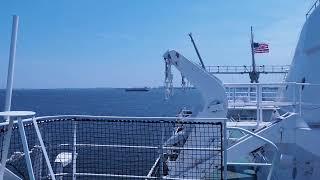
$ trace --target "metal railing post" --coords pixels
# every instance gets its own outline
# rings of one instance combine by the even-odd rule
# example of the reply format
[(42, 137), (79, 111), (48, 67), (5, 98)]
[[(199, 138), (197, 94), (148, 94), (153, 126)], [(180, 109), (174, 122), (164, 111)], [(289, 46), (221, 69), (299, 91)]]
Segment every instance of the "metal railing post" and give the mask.
[(236, 89), (237, 88), (233, 87), (233, 98), (234, 106), (235, 108), (236, 96)]
[(263, 86), (260, 85), (259, 88), (260, 88), (260, 107), (259, 111), (260, 119), (259, 117), (260, 120), (260, 124), (263, 120), (263, 108), (261, 106), (262, 106), (263, 98)]
[(257, 82), (256, 87), (256, 93), (257, 107), (256, 111), (257, 123), (257, 127), (259, 127), (260, 123), (260, 105), (261, 101), (259, 100), (261, 100), (260, 95), (261, 97), (260, 90), (260, 86)]
[(41, 148), (43, 154), (49, 171), (50, 175), (53, 180), (56, 180), (55, 177), (52, 167), (50, 163), (49, 157), (44, 144), (39, 128), (35, 118), (33, 117), (32, 116), (33, 122), (33, 124), (35, 128), (36, 132)]
[(77, 154), (76, 150), (77, 140), (76, 141), (77, 137), (77, 123), (74, 119), (73, 122), (73, 144), (72, 159), (72, 180), (76, 180), (76, 160)]
[(222, 124), (223, 124), (223, 139), (224, 137), (223, 146), (223, 157), (224, 155), (223, 160), (223, 180), (227, 180), (227, 140), (228, 142), (227, 135), (227, 122), (226, 122), (227, 120), (225, 119)]
[(163, 147), (164, 141), (164, 122), (162, 121), (160, 121), (161, 129), (161, 141), (159, 147), (160, 160), (159, 163), (160, 163), (159, 166), (159, 175), (160, 179), (163, 179), (163, 171), (164, 155)]
[(250, 103), (251, 101), (251, 86), (249, 86), (248, 89), (248, 99)]
[(7, 160), (7, 157), (9, 149), (11, 138), (12, 133), (13, 129), (13, 125), (14, 123), (12, 119), (10, 120), (9, 121), (8, 130), (5, 135), (4, 138), (3, 142), (2, 155), (1, 163), (0, 168), (0, 180), (3, 180), (5, 169), (6, 164)]
[(301, 118), (302, 114), (302, 86), (304, 86), (300, 84), (299, 89), (299, 115)]
[(297, 85), (295, 82), (293, 85), (293, 102), (294, 100), (293, 112), (296, 112), (296, 108), (297, 104), (296, 99), (296, 91)]
[(309, 16), (313, 11), (313, 10), (317, 8), (317, 3), (319, 3), (320, 5), (320, 1), (318, 0), (315, 1), (315, 2), (307, 12), (306, 14), (306, 18), (307, 20)]
[(23, 147), (23, 149), (27, 166), (29, 179), (31, 180), (35, 180), (34, 174), (32, 166), (32, 162), (30, 157), (28, 144), (24, 128), (23, 123), (21, 118), (19, 116), (18, 120), (18, 124), (20, 136)]

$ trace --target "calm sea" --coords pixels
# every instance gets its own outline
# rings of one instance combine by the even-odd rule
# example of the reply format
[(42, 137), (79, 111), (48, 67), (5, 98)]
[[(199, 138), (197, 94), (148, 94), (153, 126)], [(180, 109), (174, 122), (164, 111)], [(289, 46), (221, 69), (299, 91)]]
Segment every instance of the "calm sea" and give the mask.
[[(164, 89), (157, 88), (146, 92), (126, 92), (125, 89), (117, 88), (101, 88), (97, 89), (63, 89), (23, 90), (15, 90), (13, 93), (13, 99), (12, 110), (28, 110), (37, 112), (37, 116), (58, 115), (66, 114), (71, 115), (81, 114), (86, 115), (127, 116), (175, 116), (182, 107), (186, 107), (191, 110), (196, 114), (201, 108), (201, 100), (199, 92), (194, 89), (189, 89), (185, 91), (181, 89), (175, 89), (174, 94), (169, 100), (164, 100)], [(82, 172), (97, 173), (102, 173), (104, 172), (113, 173), (141, 175), (146, 175), (158, 156), (157, 150), (151, 150), (145, 149), (139, 150), (112, 148), (104, 148), (94, 147), (89, 149), (86, 147), (78, 147), (77, 152), (78, 156), (77, 161), (77, 170)], [(139, 145), (148, 145), (159, 146), (161, 138), (161, 133), (158, 124), (152, 123), (147, 126), (143, 124), (128, 124), (131, 126), (125, 126), (121, 123), (102, 124), (97, 127), (92, 122), (84, 123), (78, 125), (77, 131), (78, 135), (77, 139), (78, 143), (114, 144)], [(64, 125), (57, 126), (53, 123), (41, 125), (51, 130), (44, 138), (44, 142), (55, 142), (72, 143), (72, 127), (66, 121)], [(62, 152), (73, 152), (70, 147), (65, 149), (50, 147), (48, 151), (50, 157), (55, 157)], [(1, 89), (0, 94), (1, 109), (4, 109), (5, 91)], [(24, 178), (27, 178), (26, 168), (16, 172)], [(170, 137), (172, 132), (173, 127), (166, 127), (166, 138)], [(22, 162), (11, 163), (11, 167), (24, 167)], [(53, 129), (67, 128), (68, 126), (70, 130), (61, 134), (59, 130)], [(63, 171), (71, 171), (71, 164)], [(21, 151), (13, 148), (11, 152)], [(19, 139), (17, 135), (13, 142)], [(38, 164), (36, 160), (34, 163)], [(126, 131), (132, 131), (131, 133)], [(139, 172), (134, 171), (139, 170)]]
[[(164, 98), (164, 89), (158, 88), (152, 89), (147, 92), (126, 92), (125, 89), (119, 88), (99, 88), (95, 89), (50, 89), (28, 90), (14, 90), (13, 95), (13, 99), (12, 110), (28, 110), (37, 112), (37, 116), (69, 114), (94, 115), (130, 116), (175, 116), (181, 107), (186, 107), (197, 113), (201, 107), (201, 100), (199, 92), (194, 89), (189, 89), (185, 91), (181, 89), (175, 89), (173, 97), (166, 101)], [(0, 90), (0, 110), (4, 110), (5, 90)]]
[[(181, 89), (174, 89), (174, 95), (168, 100), (164, 100), (164, 89), (158, 88), (152, 89), (147, 92), (127, 92), (121, 88), (99, 88), (95, 89), (50, 89), (28, 90), (14, 90), (13, 95), (12, 110), (28, 110), (37, 112), (37, 116), (58, 115), (74, 115), (78, 114), (85, 115), (126, 116), (176, 116), (183, 106), (191, 110), (195, 116), (202, 107), (202, 101), (199, 92), (195, 89), (189, 89), (185, 91)], [(105, 151), (100, 148), (94, 148), (89, 151), (87, 149), (79, 147), (77, 151), (79, 157), (85, 157), (89, 154), (99, 158), (96, 160), (88, 159), (81, 162), (77, 161), (77, 169), (84, 162), (91, 168), (86, 170), (80, 169), (82, 171), (94, 172), (99, 173), (98, 170), (108, 169), (108, 173), (118, 173), (123, 174), (125, 169), (125, 174), (134, 174), (145, 175), (149, 170), (158, 156), (158, 152), (150, 152), (146, 150), (136, 151), (120, 151), (117, 149), (108, 149)], [(112, 128), (109, 127), (108, 131), (99, 133), (103, 136), (97, 136), (94, 140), (100, 139), (101, 143), (105, 143), (117, 138), (124, 139), (123, 143), (130, 143), (134, 142), (140, 144), (156, 145), (161, 142), (144, 142), (145, 137), (131, 136), (125, 136), (129, 134), (122, 133), (129, 129), (115, 124)], [(145, 132), (149, 132), (149, 137), (159, 137), (159, 127), (150, 125), (147, 129), (143, 126), (135, 128), (140, 128)], [(0, 111), (4, 109), (5, 94), (5, 90), (0, 90)], [(87, 127), (79, 127), (78, 134), (90, 134), (90, 122)], [(68, 137), (72, 138), (72, 130), (67, 134), (51, 134), (48, 138), (57, 136), (57, 138)], [(60, 151), (60, 149), (56, 150), (49, 150), (49, 155), (55, 157)], [(141, 162), (143, 162), (143, 167), (137, 168), (142, 172), (134, 172), (137, 166), (141, 166)], [(172, 130), (168, 128), (166, 138), (170, 137)], [(26, 178), (27, 176), (26, 167), (21, 173)], [(103, 153), (102, 159), (94, 155)], [(100, 167), (101, 163), (97, 161), (104, 160), (103, 167)], [(77, 139), (85, 142), (90, 139)], [(71, 149), (64, 149), (71, 152)], [(131, 127), (133, 131), (137, 130)], [(54, 126), (53, 124), (47, 124)], [(71, 139), (69, 143), (72, 143)], [(107, 161), (104, 157), (107, 157)]]

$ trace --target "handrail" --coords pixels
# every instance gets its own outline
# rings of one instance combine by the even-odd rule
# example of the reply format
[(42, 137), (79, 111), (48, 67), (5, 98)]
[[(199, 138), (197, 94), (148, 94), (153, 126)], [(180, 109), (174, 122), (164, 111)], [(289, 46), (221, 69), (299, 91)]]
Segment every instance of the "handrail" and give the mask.
[(320, 6), (320, 0), (316, 0), (309, 10), (307, 11), (306, 15), (306, 19), (310, 16), (308, 15), (312, 15), (310, 14), (314, 11), (313, 10), (317, 8), (317, 4), (319, 4)]
[(238, 130), (242, 132), (244, 132), (261, 140), (264, 141), (269, 144), (273, 147), (274, 147), (275, 151), (275, 155), (274, 155), (271, 167), (268, 175), (267, 180), (270, 180), (272, 176), (272, 174), (274, 170), (274, 166), (278, 163), (280, 159), (280, 155), (278, 147), (271, 141), (263, 137), (248, 130), (238, 127), (227, 127), (227, 130)]
[[(222, 134), (216, 133), (216, 137), (221, 137), (220, 144), (217, 144), (212, 147), (205, 147), (199, 146), (188, 147), (184, 146), (180, 147), (172, 147), (164, 146), (166, 139), (160, 137), (161, 141), (160, 142), (159, 136), (150, 136), (144, 133), (140, 128), (145, 129), (147, 121), (140, 121), (139, 117), (104, 116), (67, 115), (63, 116), (55, 116), (39, 117), (31, 121), (29, 119), (25, 119), (23, 124), (30, 132), (29, 137), (33, 137), (35, 133), (32, 124), (38, 124), (42, 129), (42, 133), (47, 133), (58, 138), (46, 138), (46, 147), (54, 150), (50, 153), (54, 158), (50, 158), (53, 162), (57, 162), (53, 159), (67, 159), (69, 164), (74, 164), (76, 159), (78, 159), (78, 166), (80, 162), (86, 162), (79, 159), (82, 158), (87, 158), (87, 155), (80, 157), (76, 151), (79, 147), (93, 148), (98, 149), (97, 153), (93, 154), (92, 158), (100, 158), (94, 155), (105, 151), (100, 151), (101, 148), (123, 148), (128, 149), (124, 152), (137, 152), (129, 149), (149, 149), (145, 156), (148, 158), (153, 158), (155, 154), (162, 155), (169, 150), (186, 150), (194, 152), (211, 151), (209, 152), (219, 151), (219, 162), (221, 166), (218, 170), (222, 173), (223, 169), (222, 162), (222, 148), (225, 147), (222, 143)], [(155, 179), (159, 177), (139, 176), (124, 173), (110, 174), (102, 173), (105, 171), (101, 171), (97, 174), (81, 172), (83, 168), (78, 168), (78, 171), (68, 168), (69, 176), (72, 172), (73, 177), (80, 176), (99, 176), (135, 178), (148, 179)], [(150, 117), (152, 121), (149, 123), (158, 123), (151, 126), (157, 128), (161, 125), (161, 136), (166, 137), (164, 136), (165, 128), (172, 128), (172, 123), (176, 122), (177, 117)], [(212, 121), (208, 122), (196, 121), (197, 120), (191, 121), (192, 118), (187, 118), (185, 119), (191, 123), (202, 124), (213, 124), (208, 129), (214, 127), (219, 128), (219, 131), (225, 131), (225, 124), (226, 118), (218, 118), (225, 121), (223, 122), (225, 123)], [(143, 143), (135, 143), (135, 141), (127, 140), (128, 137), (136, 134), (146, 139), (140, 141)], [(114, 137), (114, 132), (107, 131), (111, 128), (118, 128), (114, 131), (120, 132), (118, 137), (117, 135), (114, 140), (103, 142), (99, 139), (104, 138), (109, 139)], [(70, 153), (70, 157), (58, 157), (63, 152)], [(19, 143), (13, 141), (14, 147), (18, 149)], [(2, 133), (6, 133), (6, 128), (1, 126)], [(210, 130), (207, 136), (211, 138), (213, 135)], [(87, 128), (86, 124), (91, 126), (89, 131), (85, 130)], [(160, 158), (160, 168), (164, 161)], [(196, 119), (211, 119), (209, 118), (193, 118)], [(73, 133), (73, 142), (71, 138), (71, 133)], [(161, 173), (163, 169), (161, 167), (160, 178), (163, 173)], [(59, 176), (63, 176), (58, 169)], [(32, 143), (29, 141), (32, 146), (38, 142)], [(218, 165), (211, 168), (217, 169)], [(163, 125), (165, 121), (168, 125)], [(19, 129), (14, 128), (14, 132)], [(76, 137), (78, 133), (81, 137)], [(158, 142), (160, 146), (155, 146)], [(37, 158), (34, 162), (39, 162)], [(146, 117), (141, 117), (142, 119), (146, 119)], [(137, 136), (133, 136), (132, 138), (137, 138)], [(77, 169), (77, 167), (73, 166), (71, 167)], [(83, 126), (80, 122), (84, 122)], [(203, 126), (197, 128), (204, 128)], [(99, 135), (95, 136), (97, 132)], [(151, 141), (157, 143), (150, 143)], [(75, 159), (74, 154), (77, 155)], [(86, 166), (80, 166), (81, 167), (88, 167)], [(131, 129), (126, 127), (132, 127)], [(63, 146), (69, 146), (67, 148)], [(147, 155), (149, 152), (150, 156)], [(149, 131), (144, 132), (149, 133)], [(134, 155), (129, 157), (134, 157)], [(62, 170), (61, 172), (66, 172)]]
[[(57, 115), (53, 116), (47, 116), (35, 117), (35, 120), (38, 121), (54, 120), (63, 119), (86, 119), (105, 120), (126, 120), (145, 121), (174, 121), (178, 118), (176, 117), (140, 117), (120, 116), (103, 116), (85, 115)], [(214, 123), (211, 121), (218, 122), (225, 121), (228, 119), (226, 118), (202, 118), (194, 117), (184, 118), (184, 122), (189, 123), (191, 123), (195, 121), (204, 121), (204, 123), (208, 122), (209, 124)], [(25, 123), (32, 122), (33, 118), (26, 118), (28, 119), (23, 119), (22, 122)], [(8, 122), (2, 122), (1, 124), (0, 122), (0, 127), (5, 126), (9, 124)], [(14, 121), (15, 124), (18, 121)]]
[[(226, 65), (216, 65), (214, 66), (206, 66), (206, 68), (208, 71), (208, 72), (216, 74), (241, 74), (248, 73), (252, 71), (252, 66), (243, 65), (241, 66), (237, 65), (232, 66)], [(289, 69), (290, 69), (290, 65), (260, 65), (256, 66), (258, 72), (263, 73), (288, 73)]]
[(278, 86), (293, 85), (320, 85), (320, 84), (303, 83), (294, 82), (282, 82), (278, 83), (224, 83), (225, 86), (257, 86), (257, 84), (264, 86)]
[(227, 165), (231, 165), (242, 166), (272, 166), (272, 164), (266, 163), (240, 163), (228, 162)]

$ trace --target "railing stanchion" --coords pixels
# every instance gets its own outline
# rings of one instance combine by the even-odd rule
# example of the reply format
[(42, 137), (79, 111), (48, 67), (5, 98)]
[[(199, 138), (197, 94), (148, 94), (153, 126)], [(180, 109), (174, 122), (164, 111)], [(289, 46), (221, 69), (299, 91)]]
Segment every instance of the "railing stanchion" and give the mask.
[(223, 152), (223, 180), (227, 180), (227, 120), (225, 119), (222, 124), (223, 124), (223, 149), (222, 148)]
[(250, 103), (251, 101), (251, 86), (249, 86), (248, 89), (248, 99)]
[(302, 86), (304, 86), (300, 84), (299, 89), (299, 114), (301, 118), (302, 115)]
[(260, 85), (259, 87), (260, 89), (260, 97), (259, 95), (260, 99), (260, 106), (259, 112), (260, 118), (259, 117), (260, 120), (260, 124), (263, 120), (263, 108), (261, 106), (262, 106), (263, 98), (263, 86)]
[(235, 108), (236, 96), (236, 87), (233, 87), (233, 100), (234, 106)]
[(72, 159), (72, 179), (75, 180), (76, 180), (76, 160), (77, 154), (76, 150), (77, 140), (77, 120), (76, 122), (74, 118), (73, 123), (73, 144)]
[(20, 136), (23, 147), (23, 149), (27, 166), (29, 179), (34, 180), (35, 180), (34, 174), (32, 166), (32, 164), (30, 156), (28, 144), (24, 128), (23, 123), (21, 118), (19, 116), (18, 120), (18, 124)]
[(256, 111), (257, 123), (257, 127), (259, 127), (260, 123), (260, 87), (258, 83), (256, 85), (256, 93), (257, 107)]
[(320, 5), (320, 0), (316, 0), (315, 2), (307, 12), (306, 15), (306, 20), (308, 18), (313, 11), (313, 10), (317, 8), (317, 3), (319, 3)]
[(160, 162), (159, 167), (159, 173), (160, 179), (163, 179), (163, 171), (164, 155), (163, 147), (164, 141), (164, 122), (162, 121), (160, 121), (161, 131), (161, 140), (159, 148), (160, 159), (159, 164)]
[[(33, 116), (32, 120), (33, 118), (33, 124), (35, 128), (38, 139), (42, 150), (42, 152), (44, 156), (47, 166), (49, 170), (50, 175), (53, 180), (56, 180), (55, 177), (52, 167), (50, 163), (50, 162), (45, 146), (39, 129), (36, 119)], [(20, 130), (20, 127), (19, 128)]]
[(294, 103), (293, 108), (293, 112), (296, 112), (296, 108), (297, 104), (296, 99), (296, 91), (297, 85), (295, 82), (293, 85), (293, 105)]

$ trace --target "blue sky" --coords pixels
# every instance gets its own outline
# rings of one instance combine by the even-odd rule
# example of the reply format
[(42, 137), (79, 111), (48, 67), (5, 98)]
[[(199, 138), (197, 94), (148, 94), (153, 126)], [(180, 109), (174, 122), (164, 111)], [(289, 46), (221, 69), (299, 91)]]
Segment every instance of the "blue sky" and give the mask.
[[(250, 25), (254, 26), (256, 40), (270, 43), (270, 54), (257, 55), (257, 64), (289, 64), (301, 29), (305, 19), (305, 13), (312, 4), (312, 0), (258, 0), (223, 0), (219, 1), (207, 0), (196, 1), (186, 0), (55, 0), (35, 0), (31, 1), (3, 0), (0, 6), (0, 88), (5, 88), (9, 51), (12, 15), (16, 14), (20, 16), (14, 88), (83, 88), (106, 87), (163, 86), (164, 72), (164, 64), (161, 56), (167, 49), (174, 49), (196, 62), (197, 58), (187, 33), (192, 32), (206, 65), (239, 65), (250, 64)], [(176, 75), (177, 82), (181, 78)]]

